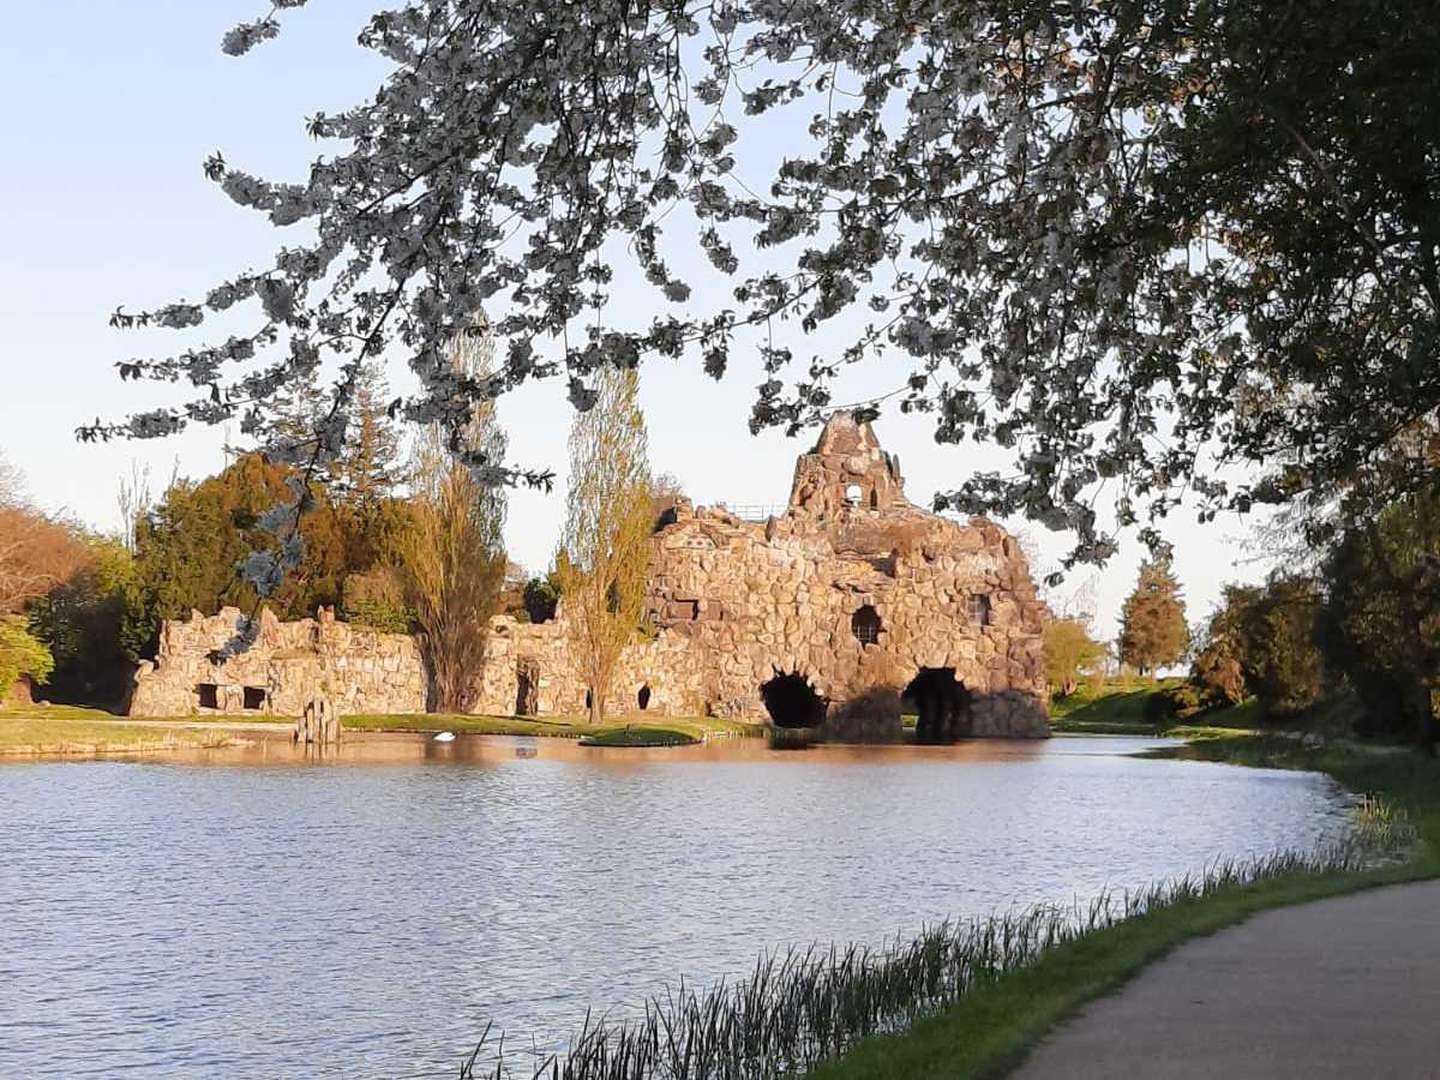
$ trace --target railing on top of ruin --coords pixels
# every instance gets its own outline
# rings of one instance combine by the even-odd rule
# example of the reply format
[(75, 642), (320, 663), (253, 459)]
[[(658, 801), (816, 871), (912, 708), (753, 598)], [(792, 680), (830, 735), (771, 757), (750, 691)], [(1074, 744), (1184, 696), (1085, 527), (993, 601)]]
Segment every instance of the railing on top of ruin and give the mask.
[(722, 502), (717, 502), (714, 508), (723, 510), (744, 521), (753, 522), (764, 522), (769, 518), (782, 516), (789, 508), (784, 504), (729, 504)]

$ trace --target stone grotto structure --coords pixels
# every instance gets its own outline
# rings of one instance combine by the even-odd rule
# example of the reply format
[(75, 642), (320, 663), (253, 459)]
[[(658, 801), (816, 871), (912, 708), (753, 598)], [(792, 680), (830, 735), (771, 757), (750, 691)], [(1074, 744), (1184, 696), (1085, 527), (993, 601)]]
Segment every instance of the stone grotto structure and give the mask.
[[(798, 458), (788, 508), (762, 523), (743, 520), (723, 507), (695, 509), (683, 501), (657, 524), (648, 583), (649, 629), (623, 655), (606, 710), (611, 714), (706, 715), (820, 730), (823, 737), (869, 741), (900, 737), (902, 711), (917, 714), (916, 740), (941, 743), (968, 736), (1045, 736), (1048, 732), (1042, 638), (1047, 611), (1038, 598), (1019, 544), (1001, 528), (981, 518), (961, 523), (922, 510), (906, 501), (898, 461), (881, 448), (870, 426), (842, 413), (828, 421), (814, 449)], [(322, 609), (317, 618), (287, 624), (263, 614), (257, 642), (247, 651), (222, 660), (216, 654), (235, 634), (241, 612), (230, 610), (164, 624), (156, 662), (140, 666), (132, 698), (131, 713), (151, 716), (260, 712), (296, 715), (314, 696), (327, 696), (341, 714), (423, 712), (427, 680), (421, 655), (412, 638), (349, 626)], [(573, 672), (562, 604), (556, 619), (539, 625), (494, 618), (475, 713), (532, 716), (581, 714), (588, 693)]]

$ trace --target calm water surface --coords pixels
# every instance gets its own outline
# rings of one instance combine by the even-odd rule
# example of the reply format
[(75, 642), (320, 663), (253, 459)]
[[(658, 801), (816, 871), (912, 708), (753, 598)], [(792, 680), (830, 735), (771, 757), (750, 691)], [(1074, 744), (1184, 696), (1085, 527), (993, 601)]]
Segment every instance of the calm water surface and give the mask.
[(463, 738), (447, 746), (399, 736), (349, 743), (339, 759), (316, 764), (279, 743), (149, 762), (37, 763), (0, 765), (0, 1076), (448, 1077), (489, 1019), (520, 1044), (561, 1042), (588, 1009), (620, 1011), (679, 976), (701, 983), (748, 968), (762, 949), (821, 940), (879, 942), (945, 916), (1078, 897), (1196, 869), (1213, 858), (1310, 844), (1341, 827), (1345, 796), (1323, 776), (1124, 757), (1151, 742), (1126, 738), (966, 744), (947, 748), (834, 748), (772, 753), (749, 742), (679, 751), (590, 751), (559, 740)]

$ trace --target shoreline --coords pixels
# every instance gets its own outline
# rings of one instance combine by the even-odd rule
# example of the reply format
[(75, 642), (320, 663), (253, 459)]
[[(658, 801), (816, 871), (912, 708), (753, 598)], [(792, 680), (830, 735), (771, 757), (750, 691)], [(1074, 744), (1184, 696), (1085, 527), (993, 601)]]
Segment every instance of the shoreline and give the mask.
[(1343, 744), (1307, 745), (1289, 735), (1248, 733), (1198, 739), (1141, 755), (1160, 759), (1202, 761), (1249, 767), (1313, 771), (1330, 777), (1351, 792), (1370, 796), (1405, 814), (1416, 829), (1417, 839), (1407, 859), (1357, 871), (1298, 872), (1228, 888), (1130, 918), (1044, 952), (1035, 961), (982, 982), (951, 1009), (922, 1018), (902, 1034), (870, 1037), (806, 1075), (813, 1080), (931, 1080), (962, 1077), (989, 1078), (1009, 1075), (1039, 1042), (1091, 1002), (1115, 992), (1150, 965), (1183, 943), (1237, 924), (1260, 912), (1386, 886), (1440, 878), (1440, 763), (1413, 753), (1398, 755)]
[[(92, 709), (69, 706), (34, 706), (0, 712), (0, 762), (11, 760), (168, 756), (178, 751), (240, 748), (274, 740), (289, 742), (294, 718), (256, 719), (122, 717)], [(343, 740), (364, 744), (388, 735), (432, 735), (446, 730), (461, 735), (537, 737), (587, 743), (598, 746), (637, 746), (694, 745), (718, 740), (764, 738), (764, 726), (704, 718), (622, 716), (597, 727), (568, 716), (543, 719), (439, 714), (400, 714), (385, 716), (342, 717)]]

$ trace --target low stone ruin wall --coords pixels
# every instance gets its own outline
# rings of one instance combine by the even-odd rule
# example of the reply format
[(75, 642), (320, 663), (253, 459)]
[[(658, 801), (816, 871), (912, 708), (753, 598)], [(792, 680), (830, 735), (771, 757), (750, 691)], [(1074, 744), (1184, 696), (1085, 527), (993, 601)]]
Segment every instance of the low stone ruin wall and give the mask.
[(258, 640), (247, 649), (221, 660), (217, 654), (237, 638), (243, 614), (233, 607), (209, 617), (193, 611), (189, 619), (165, 621), (155, 662), (143, 661), (137, 674), (129, 710), (133, 716), (157, 716), (273, 714), (297, 717), (312, 698), (327, 697), (341, 714), (425, 712), (426, 704), (426, 674), (416, 644), (408, 635), (388, 634), (339, 622), (324, 608), (318, 618), (283, 623), (267, 610), (261, 613)]

